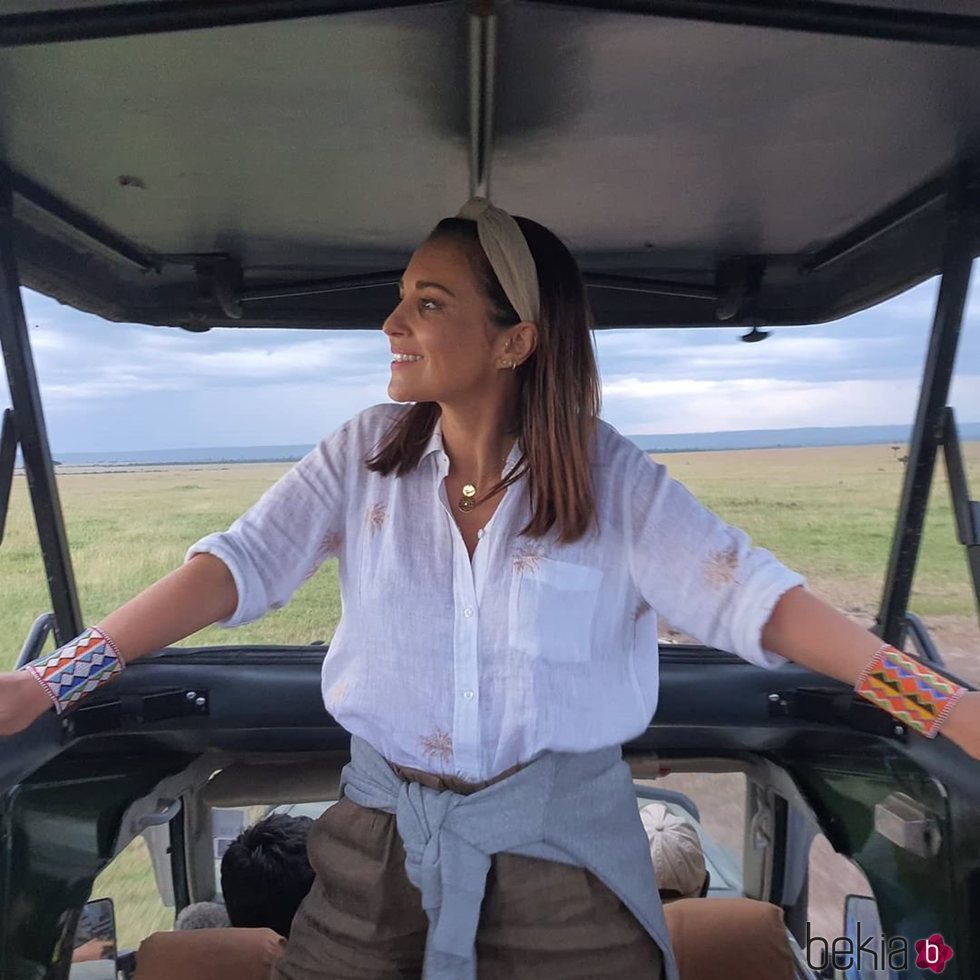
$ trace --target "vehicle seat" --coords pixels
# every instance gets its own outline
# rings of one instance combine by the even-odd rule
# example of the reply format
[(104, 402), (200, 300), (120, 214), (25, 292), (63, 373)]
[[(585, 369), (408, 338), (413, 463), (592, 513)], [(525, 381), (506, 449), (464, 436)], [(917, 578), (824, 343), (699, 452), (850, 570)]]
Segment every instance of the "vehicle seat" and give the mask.
[[(664, 913), (682, 980), (794, 980), (794, 964), (779, 907), (745, 898), (683, 899), (665, 904)], [(270, 929), (224, 928), (155, 933), (143, 941), (137, 951), (135, 980), (250, 980), (267, 980), (272, 964), (281, 953), (286, 941)]]
[(268, 980), (273, 962), (280, 956), (286, 940), (269, 928), (220, 928), (154, 933), (142, 941), (136, 954), (135, 980), (253, 980)]
[(780, 908), (768, 903), (745, 898), (694, 898), (665, 903), (664, 912), (681, 980), (793, 980), (795, 974), (793, 957)]

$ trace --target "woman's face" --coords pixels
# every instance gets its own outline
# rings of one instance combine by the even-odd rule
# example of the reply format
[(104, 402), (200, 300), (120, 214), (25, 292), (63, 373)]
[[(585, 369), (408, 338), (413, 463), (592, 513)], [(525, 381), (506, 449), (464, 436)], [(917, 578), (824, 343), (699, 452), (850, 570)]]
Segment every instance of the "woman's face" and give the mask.
[[(477, 401), (500, 383), (500, 365), (508, 335), (491, 322), (488, 304), (480, 289), (465, 246), (452, 240), (438, 239), (425, 242), (414, 254), (404, 274), (400, 288), (400, 301), (383, 325), (393, 354), (388, 394), (395, 402), (428, 401), (446, 405)], [(403, 361), (396, 355), (411, 355)]]

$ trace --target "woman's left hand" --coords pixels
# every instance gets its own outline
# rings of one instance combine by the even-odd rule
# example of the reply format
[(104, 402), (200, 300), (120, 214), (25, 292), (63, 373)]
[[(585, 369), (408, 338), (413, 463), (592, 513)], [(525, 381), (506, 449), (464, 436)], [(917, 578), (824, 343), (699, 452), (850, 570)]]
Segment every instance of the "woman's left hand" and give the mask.
[(980, 691), (966, 691), (952, 709), (945, 723), (940, 730), (940, 734), (950, 739), (973, 759), (980, 760)]

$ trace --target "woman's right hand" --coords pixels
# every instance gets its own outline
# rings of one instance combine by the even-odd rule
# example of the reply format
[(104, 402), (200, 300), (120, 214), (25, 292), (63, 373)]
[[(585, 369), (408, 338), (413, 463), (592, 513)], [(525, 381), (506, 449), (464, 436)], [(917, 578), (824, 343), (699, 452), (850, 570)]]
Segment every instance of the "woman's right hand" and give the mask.
[(52, 707), (52, 702), (43, 688), (29, 672), (22, 670), (8, 673), (0, 673), (0, 736), (13, 735), (29, 727), (35, 720)]

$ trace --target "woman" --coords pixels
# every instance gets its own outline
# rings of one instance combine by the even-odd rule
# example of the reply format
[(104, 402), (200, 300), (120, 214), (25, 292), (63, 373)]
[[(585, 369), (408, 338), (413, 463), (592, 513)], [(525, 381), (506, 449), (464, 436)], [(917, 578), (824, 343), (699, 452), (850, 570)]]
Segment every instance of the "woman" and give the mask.
[[(0, 722), (8, 732), (30, 723), (51, 700), (62, 711), (129, 661), (217, 621), (236, 626), (281, 605), (326, 558), (338, 556), (344, 613), (323, 666), (324, 704), (352, 734), (352, 761), (343, 774), (344, 799), (317, 822), (308, 845), (318, 880), (296, 918), (277, 976), (282, 980), (419, 976), (434, 977), (676, 978), (646, 840), (619, 745), (643, 730), (657, 706), (657, 612), (696, 637), (765, 667), (790, 659), (847, 682), (883, 706), (892, 674), (913, 675), (928, 696), (899, 706), (903, 720), (934, 736), (939, 727), (974, 757), (980, 757), (980, 694), (963, 691), (890, 648), (806, 592), (801, 579), (702, 507), (631, 443), (598, 419), (599, 389), (582, 278), (565, 247), (546, 229), (473, 199), (456, 219), (442, 221), (405, 269), (398, 305), (384, 324), (394, 358), (388, 395), (411, 406), (380, 405), (359, 414), (317, 447), (227, 531), (194, 544), (184, 565), (30, 671), (0, 679)], [(74, 664), (86, 657), (83, 682)]]

